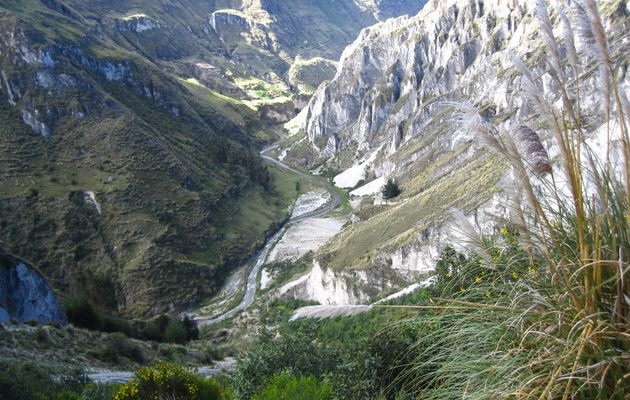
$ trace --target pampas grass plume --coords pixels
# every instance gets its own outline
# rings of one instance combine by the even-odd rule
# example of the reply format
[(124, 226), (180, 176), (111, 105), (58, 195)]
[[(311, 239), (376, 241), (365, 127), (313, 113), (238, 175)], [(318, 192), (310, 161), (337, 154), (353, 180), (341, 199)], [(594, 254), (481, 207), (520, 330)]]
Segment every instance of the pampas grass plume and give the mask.
[(301, 319), (316, 319), (320, 320), (329, 318), (340, 317), (346, 317), (353, 316), (373, 310), (373, 305), (318, 305), (316, 306), (308, 306), (300, 308), (295, 311), (290, 319), (291, 322)]
[(539, 135), (532, 129), (525, 125), (519, 125), (516, 129), (516, 133), (519, 141), (523, 149), (524, 158), (537, 175), (543, 175), (552, 172), (552, 170), (547, 151), (543, 145)]

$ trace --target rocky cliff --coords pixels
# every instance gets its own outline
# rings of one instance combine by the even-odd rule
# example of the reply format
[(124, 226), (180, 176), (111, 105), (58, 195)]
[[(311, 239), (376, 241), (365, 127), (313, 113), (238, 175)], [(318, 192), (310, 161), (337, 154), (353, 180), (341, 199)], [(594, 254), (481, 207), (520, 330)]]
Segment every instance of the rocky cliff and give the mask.
[[(372, 11), (361, 9), (354, 2), (195, 0), (129, 2), (120, 0), (0, 0), (0, 239), (12, 250), (35, 263), (54, 288), (70, 296), (88, 295), (104, 308), (139, 317), (186, 308), (215, 292), (230, 269), (258, 247), (269, 229), (284, 217), (291, 197), (278, 191), (269, 172), (257, 156), (257, 145), (270, 138), (266, 131), (269, 125), (295, 115), (294, 91), (285, 75), (295, 57), (310, 52), (336, 57), (361, 28), (376, 21)], [(422, 3), (388, 0), (390, 13), (403, 3), (419, 8)], [(322, 74), (296, 74), (316, 86)]]
[[(520, 0), (506, 1), (450, 0), (430, 2), (418, 16), (392, 19), (363, 30), (356, 41), (344, 50), (334, 79), (319, 89), (293, 125), (298, 127), (284, 159), (325, 172), (345, 171), (334, 179), (337, 185), (356, 190), (354, 223), (345, 229), (319, 253), (315, 272), (322, 268), (336, 274), (338, 282), (348, 278), (360, 283), (373, 281), (370, 276), (392, 276), (388, 271), (402, 277), (430, 271), (440, 250), (454, 239), (449, 208), (462, 209), (473, 224), (492, 230), (509, 211), (502, 205), (501, 181), (511, 179), (503, 162), (485, 150), (473, 132), (458, 129), (455, 123), (452, 102), (468, 101), (481, 110), (484, 118), (507, 131), (525, 121), (545, 133), (546, 129), (530, 105), (520, 97), (522, 81), (514, 66), (513, 55), (524, 60), (534, 70), (551, 101), (560, 101), (542, 54), (544, 42), (535, 14), (535, 2)], [(628, 86), (628, 36), (630, 8), (627, 1), (607, 1), (600, 4), (612, 38), (610, 46), (621, 73), (621, 82)], [(584, 98), (594, 99), (599, 96), (593, 59), (583, 42), (578, 44), (585, 72), (580, 78), (589, 92)], [(402, 186), (403, 194), (392, 201), (384, 202), (378, 194), (385, 178), (393, 178)], [(335, 281), (328, 274), (324, 280), (318, 278), (322, 273), (313, 273), (310, 280), (303, 284), (302, 296), (319, 300), (326, 295), (313, 296), (311, 288)], [(594, 131), (603, 123), (597, 101), (585, 101)], [(549, 5), (558, 37), (562, 31), (557, 11)], [(563, 7), (574, 8), (570, 15), (579, 12), (575, 2), (562, 2)], [(372, 287), (386, 287), (387, 282), (371, 283)], [(367, 271), (367, 277), (360, 276), (354, 271)]]
[(38, 271), (23, 261), (10, 255), (0, 248), (0, 324), (13, 320), (22, 322), (27, 321), (36, 321), (40, 323), (47, 323), (56, 322), (62, 324), (67, 323), (67, 318), (53, 290)]

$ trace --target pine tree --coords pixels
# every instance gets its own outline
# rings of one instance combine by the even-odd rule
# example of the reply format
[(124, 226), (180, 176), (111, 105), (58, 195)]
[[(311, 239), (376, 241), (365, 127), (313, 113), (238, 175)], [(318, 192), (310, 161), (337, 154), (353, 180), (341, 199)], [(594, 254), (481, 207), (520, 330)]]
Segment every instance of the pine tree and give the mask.
[(397, 184), (390, 178), (384, 186), (383, 185), (382, 194), (384, 199), (390, 199), (396, 197), (400, 194), (400, 190)]

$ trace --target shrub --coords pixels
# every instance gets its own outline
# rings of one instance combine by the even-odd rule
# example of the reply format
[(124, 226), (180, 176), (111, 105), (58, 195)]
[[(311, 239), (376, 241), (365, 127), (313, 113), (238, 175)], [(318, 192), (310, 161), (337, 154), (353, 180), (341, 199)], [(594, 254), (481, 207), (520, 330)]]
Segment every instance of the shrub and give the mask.
[(65, 301), (64, 306), (69, 321), (77, 326), (89, 329), (99, 329), (101, 325), (101, 318), (95, 307), (93, 305), (88, 299), (82, 297), (80, 298), (72, 298)]
[(275, 339), (267, 332), (263, 332), (255, 349), (238, 360), (233, 382), (234, 393), (237, 398), (249, 398), (264, 387), (265, 382), (270, 376), (288, 369), (299, 375), (311, 375), (318, 379), (322, 378), (327, 371), (333, 371), (339, 360), (338, 350), (325, 345), (317, 344), (312, 332), (305, 333), (301, 332), (287, 334)]
[(177, 364), (167, 363), (159, 363), (137, 371), (133, 380), (119, 388), (118, 392), (114, 396), (114, 400), (124, 400), (165, 399), (208, 400), (223, 399), (223, 394), (221, 386), (215, 379), (206, 379), (187, 368)]
[(49, 340), (48, 332), (42, 326), (38, 326), (35, 331), (35, 338), (38, 343), (47, 343)]
[(187, 334), (186, 329), (182, 323), (182, 322), (176, 319), (171, 319), (168, 324), (164, 332), (163, 340), (170, 343), (175, 343), (182, 344), (187, 341)]
[(81, 373), (75, 371), (67, 372), (55, 371), (54, 379), (51, 372), (31, 363), (25, 363), (17, 364), (0, 361), (0, 397), (4, 400), (71, 400), (78, 399), (79, 394), (86, 382), (85, 376)]
[(87, 385), (84, 389), (79, 398), (81, 400), (111, 400), (116, 392), (117, 390), (117, 385), (110, 385), (96, 384), (92, 383)]
[(392, 179), (388, 179), (387, 183), (383, 186), (382, 191), (382, 195), (384, 199), (390, 199), (396, 197), (400, 194), (400, 190), (398, 186)]
[(261, 392), (253, 397), (253, 400), (276, 400), (280, 399), (303, 400), (327, 400), (332, 398), (330, 385), (312, 376), (296, 376), (287, 371), (275, 374), (271, 377)]
[(121, 362), (121, 356), (138, 363), (143, 363), (145, 360), (141, 347), (121, 333), (113, 333), (108, 336), (106, 343), (102, 351), (98, 354), (98, 358), (106, 362), (117, 364)]

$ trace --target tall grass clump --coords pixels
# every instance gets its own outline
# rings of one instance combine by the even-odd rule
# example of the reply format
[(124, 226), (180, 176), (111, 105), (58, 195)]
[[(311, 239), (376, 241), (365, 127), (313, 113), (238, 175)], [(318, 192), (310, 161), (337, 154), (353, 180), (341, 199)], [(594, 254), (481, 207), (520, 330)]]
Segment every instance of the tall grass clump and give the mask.
[[(433, 300), (442, 308), (416, 317), (404, 324), (417, 330), (417, 341), (409, 351), (416, 356), (401, 379), (407, 391), (423, 399), (480, 398), (557, 399), (625, 399), (630, 390), (630, 237), (629, 191), (630, 177), (630, 109), (622, 83), (625, 52), (612, 50), (598, 6), (594, 0), (572, 1), (553, 10), (563, 28), (563, 40), (556, 40), (547, 1), (537, 0), (535, 10), (545, 48), (543, 71), (537, 73), (515, 55), (514, 64), (520, 75), (523, 99), (536, 111), (526, 121), (513, 121), (510, 129), (494, 125), (469, 104), (456, 104), (460, 128), (475, 131), (487, 146), (502, 155), (510, 165), (515, 184), (505, 190), (509, 198), (510, 220), (501, 231), (484, 236), (478, 262), (456, 263), (439, 272), (438, 281), (445, 281), (443, 298)], [(542, 75), (548, 75), (553, 90), (546, 93), (541, 84)], [(594, 82), (599, 93), (594, 94), (586, 88)], [(597, 149), (595, 135), (604, 146)], [(584, 101), (598, 95), (598, 101)]]
[[(556, 1), (552, 11), (545, 0), (537, 0), (534, 9), (544, 49), (538, 58), (546, 64), (532, 67), (512, 53), (524, 104), (531, 105), (532, 115), (499, 125), (486, 118), (471, 103), (451, 103), (459, 129), (473, 132), (485, 146), (504, 157), (511, 169), (512, 182), (504, 187), (510, 216), (501, 229), (480, 235), (459, 210), (451, 210), (461, 229), (470, 239), (474, 254), (462, 255), (449, 248), (437, 264), (434, 288), (438, 293), (430, 303), (418, 306), (384, 306), (417, 310), (412, 317), (387, 327), (412, 332), (415, 339), (398, 374), (393, 396), (403, 394), (420, 399), (627, 399), (630, 392), (630, 152), (630, 105), (621, 80), (627, 75), (627, 15), (622, 1), (605, 3), (614, 14), (621, 40), (610, 41), (596, 0)], [(382, 305), (337, 307), (324, 306), (300, 309), (293, 317), (321, 318), (365, 312)], [(556, 39), (552, 19), (561, 24), (562, 40)]]

